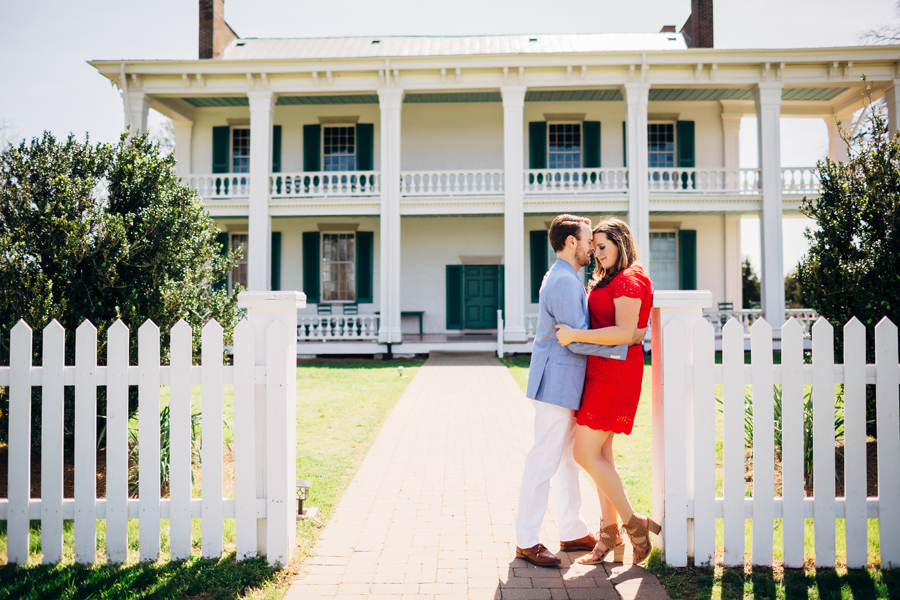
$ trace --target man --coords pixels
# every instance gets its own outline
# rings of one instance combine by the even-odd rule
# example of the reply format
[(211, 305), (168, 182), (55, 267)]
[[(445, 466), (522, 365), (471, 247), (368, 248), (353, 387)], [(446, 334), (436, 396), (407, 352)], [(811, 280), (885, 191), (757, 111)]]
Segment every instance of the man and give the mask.
[[(577, 329), (589, 329), (587, 297), (577, 271), (589, 264), (594, 248), (590, 219), (564, 213), (555, 218), (549, 230), (549, 241), (557, 256), (540, 289), (540, 308), (526, 394), (535, 404), (535, 442), (526, 459), (516, 520), (517, 556), (537, 566), (556, 567), (561, 561), (540, 542), (539, 532), (549, 499), (549, 483), (554, 474), (559, 508), (561, 551), (592, 550), (597, 541), (580, 512), (579, 467), (573, 457), (575, 412), (580, 406), (588, 354), (623, 360), (627, 354), (627, 345), (609, 346), (575, 343), (562, 347), (556, 339), (556, 324), (561, 323)], [(637, 330), (632, 344), (641, 341), (647, 329)]]

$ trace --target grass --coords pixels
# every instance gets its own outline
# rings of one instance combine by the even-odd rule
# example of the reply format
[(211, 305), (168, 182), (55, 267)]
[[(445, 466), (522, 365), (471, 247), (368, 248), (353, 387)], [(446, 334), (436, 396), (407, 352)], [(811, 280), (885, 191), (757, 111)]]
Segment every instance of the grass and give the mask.
[[(815, 569), (813, 558), (815, 554), (812, 519), (805, 521), (805, 551), (807, 563), (804, 569), (793, 570), (781, 568), (783, 531), (780, 518), (774, 523), (774, 567), (764, 568), (752, 566), (750, 560), (752, 544), (752, 519), (745, 520), (745, 566), (737, 568), (723, 568), (721, 555), (723, 547), (721, 520), (717, 521), (717, 561), (714, 567), (671, 568), (664, 563), (658, 550), (654, 550), (646, 566), (658, 576), (663, 586), (672, 598), (730, 599), (735, 598), (799, 598), (812, 600), (822, 598), (886, 598), (900, 600), (900, 570), (884, 571), (879, 570), (879, 539), (878, 520), (868, 520), (868, 568), (864, 570), (849, 570), (844, 567), (846, 561), (844, 520), (840, 519), (836, 522), (837, 569)], [(615, 437), (614, 450), (617, 467), (628, 495), (636, 511), (650, 514), (652, 507), (651, 435), (651, 377), (650, 358), (646, 356), (640, 403), (636, 414), (633, 431), (630, 436), (619, 435)], [(527, 384), (529, 357), (509, 357), (502, 360), (524, 392)], [(722, 496), (722, 414), (716, 414), (717, 495)]]
[[(60, 565), (40, 565), (40, 521), (32, 521), (29, 565), (21, 566), (0, 565), (0, 599), (153, 598), (188, 598), (207, 600), (247, 598), (270, 600), (282, 597), (314, 546), (320, 530), (309, 522), (298, 522), (298, 547), (290, 564), (283, 569), (269, 568), (264, 558), (236, 562), (234, 551), (234, 520), (225, 520), (224, 533), (225, 553), (219, 561), (200, 558), (200, 520), (193, 521), (193, 555), (185, 561), (169, 561), (168, 520), (161, 521), (161, 558), (155, 563), (138, 563), (138, 521), (129, 521), (129, 552), (125, 565), (115, 566), (105, 564), (105, 520), (98, 522), (98, 560), (91, 566), (74, 565), (74, 538), (72, 521), (65, 521), (65, 555)], [(343, 492), (365, 456), (383, 422), (421, 365), (421, 361), (391, 362), (369, 361), (303, 364), (297, 368), (297, 476), (311, 481), (310, 497), (305, 505), (319, 507), (322, 522), (330, 518)], [(0, 562), (6, 562), (6, 521), (0, 523)], [(233, 414), (233, 396), (227, 388), (223, 404), (227, 422)], [(397, 366), (405, 366), (404, 376), (399, 378)], [(163, 390), (163, 404), (169, 400), (167, 390)], [(226, 497), (229, 492), (226, 460)], [(199, 406), (199, 387), (194, 402)], [(194, 494), (199, 494), (199, 479)]]

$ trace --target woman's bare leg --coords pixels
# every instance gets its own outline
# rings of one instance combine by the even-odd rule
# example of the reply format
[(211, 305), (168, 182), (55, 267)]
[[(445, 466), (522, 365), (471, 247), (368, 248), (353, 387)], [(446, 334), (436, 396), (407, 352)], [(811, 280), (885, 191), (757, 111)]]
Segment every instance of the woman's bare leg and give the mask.
[[(604, 522), (611, 525), (612, 521), (606, 521), (606, 515), (618, 513), (626, 524), (632, 515), (633, 510), (622, 485), (621, 479), (616, 470), (614, 462), (606, 459), (603, 455), (603, 447), (609, 443), (609, 455), (612, 451), (611, 444), (613, 433), (606, 431), (597, 431), (585, 426), (577, 425), (575, 434), (574, 453), (575, 459), (592, 478), (601, 494), (601, 507), (603, 511)], [(611, 504), (612, 510), (608, 509)]]
[[(618, 514), (613, 503), (609, 500), (598, 485), (598, 493), (602, 517), (604, 525), (610, 525), (616, 523), (618, 518)], [(601, 458), (607, 462), (615, 469), (615, 462), (612, 447), (614, 434), (610, 433), (601, 448)]]

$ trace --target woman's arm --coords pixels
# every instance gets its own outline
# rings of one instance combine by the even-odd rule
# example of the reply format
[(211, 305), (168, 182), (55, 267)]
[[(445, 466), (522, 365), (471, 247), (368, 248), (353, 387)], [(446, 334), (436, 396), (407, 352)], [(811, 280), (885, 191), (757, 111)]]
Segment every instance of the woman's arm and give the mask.
[(615, 317), (616, 325), (609, 327), (597, 329), (573, 329), (566, 325), (557, 325), (557, 337), (561, 345), (565, 346), (573, 342), (583, 342), (593, 344), (613, 345), (630, 343), (634, 336), (641, 306), (641, 299), (622, 296), (613, 300), (615, 309)]

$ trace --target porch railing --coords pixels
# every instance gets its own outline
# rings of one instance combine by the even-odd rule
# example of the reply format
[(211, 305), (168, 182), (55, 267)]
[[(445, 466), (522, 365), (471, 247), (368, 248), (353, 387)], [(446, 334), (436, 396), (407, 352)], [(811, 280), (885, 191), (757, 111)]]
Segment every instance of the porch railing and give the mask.
[(649, 192), (673, 192), (696, 193), (712, 192), (723, 193), (759, 193), (760, 169), (706, 168), (665, 168), (665, 169), (649, 169)]
[(307, 172), (274, 174), (270, 176), (270, 196), (274, 198), (297, 197), (365, 196), (376, 196), (380, 194), (381, 173), (377, 171), (331, 171), (327, 172)]
[(206, 199), (221, 199), (244, 198), (249, 197), (249, 174), (224, 174), (214, 175), (189, 175), (188, 180), (189, 187), (197, 192), (200, 197)]
[(783, 167), (782, 172), (783, 192), (788, 193), (818, 193), (821, 188), (816, 169), (808, 167)]
[(628, 168), (578, 168), (576, 169), (529, 169), (525, 170), (524, 190), (526, 194), (580, 194), (614, 192), (626, 192), (628, 188)]
[(302, 316), (298, 317), (297, 337), (298, 341), (357, 341), (378, 339), (379, 315), (337, 316)]
[[(703, 317), (712, 324), (716, 335), (721, 336), (723, 326), (732, 318), (736, 318), (746, 333), (749, 333), (750, 329), (756, 321), (762, 318), (762, 309), (738, 309), (736, 310), (714, 311), (703, 311)], [(785, 319), (795, 318), (799, 323), (804, 335), (809, 335), (812, 327), (819, 316), (815, 310), (806, 308), (798, 309), (785, 309)]]
[(408, 171), (401, 172), (400, 193), (404, 196), (429, 196), (433, 195), (448, 196), (473, 195), (500, 194), (504, 193), (504, 171), (500, 170), (458, 170)]

